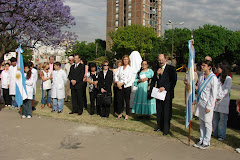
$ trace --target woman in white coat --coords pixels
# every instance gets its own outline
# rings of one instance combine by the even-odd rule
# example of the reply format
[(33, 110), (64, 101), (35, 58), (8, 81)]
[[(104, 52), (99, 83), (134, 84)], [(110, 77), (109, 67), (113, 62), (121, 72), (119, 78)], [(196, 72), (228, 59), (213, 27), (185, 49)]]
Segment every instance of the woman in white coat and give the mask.
[(205, 149), (210, 147), (210, 143), (212, 131), (212, 124), (213, 114), (217, 93), (217, 81), (218, 81), (216, 76), (211, 70), (211, 69), (213, 65), (211, 61), (206, 60), (202, 62), (202, 70), (204, 73), (199, 77), (198, 84), (198, 88), (197, 101), (195, 114), (198, 118), (199, 116), (200, 126), (200, 141), (193, 146), (198, 148), (202, 149)]
[(53, 80), (51, 96), (53, 99), (53, 103), (52, 112), (58, 111), (58, 113), (62, 113), (64, 100), (65, 96), (65, 86), (67, 82), (67, 78), (66, 74), (61, 68), (61, 63), (59, 62), (55, 62), (54, 64), (54, 68), (55, 70), (53, 72)]
[(232, 84), (232, 79), (229, 75), (230, 71), (229, 70), (230, 68), (228, 64), (229, 63), (223, 62), (218, 65), (218, 70), (217, 68), (218, 74), (218, 88), (217, 101), (215, 105), (214, 111), (213, 122), (213, 136), (217, 138), (218, 138), (219, 141), (223, 141), (226, 137), (227, 119), (229, 112), (230, 92)]
[(25, 76), (26, 82), (27, 99), (26, 98), (23, 102), (23, 113), (22, 118), (26, 118), (26, 116), (29, 120), (32, 116), (32, 104), (34, 88), (34, 76), (31, 71), (30, 68), (29, 64), (25, 64), (24, 67)]

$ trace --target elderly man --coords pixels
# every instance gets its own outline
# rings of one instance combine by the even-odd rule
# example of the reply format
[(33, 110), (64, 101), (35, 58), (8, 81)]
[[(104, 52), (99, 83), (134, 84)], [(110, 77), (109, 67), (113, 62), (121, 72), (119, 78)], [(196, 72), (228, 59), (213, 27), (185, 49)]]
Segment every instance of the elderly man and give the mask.
[(153, 131), (163, 131), (163, 135), (165, 135), (169, 134), (170, 126), (170, 115), (171, 111), (170, 106), (171, 108), (171, 102), (173, 98), (173, 94), (175, 85), (177, 80), (176, 72), (175, 68), (170, 66), (171, 65), (166, 64), (166, 60), (167, 60), (164, 54), (159, 54), (158, 60), (159, 62), (159, 67), (155, 72), (152, 80), (151, 87), (151, 88), (155, 87), (156, 81), (157, 83), (157, 87), (159, 90), (159, 92), (166, 91), (167, 91), (167, 93), (164, 101), (162, 100), (157, 99), (156, 101), (157, 115), (157, 128)]
[(78, 115), (81, 115), (83, 112), (83, 90), (84, 84), (83, 80), (85, 72), (85, 67), (84, 65), (80, 63), (80, 59), (79, 55), (76, 55), (74, 56), (75, 64), (70, 67), (70, 71), (68, 76), (70, 83), (71, 92), (72, 100), (72, 112), (68, 113), (71, 114), (78, 113)]
[[(69, 63), (68, 63), (64, 66), (64, 70), (67, 76), (68, 77), (70, 70), (71, 66), (74, 64), (73, 60), (74, 62), (74, 57), (73, 56), (69, 56), (68, 61), (69, 59)], [(65, 86), (65, 102), (68, 102), (69, 98), (70, 88), (70, 82), (68, 79), (67, 82)]]

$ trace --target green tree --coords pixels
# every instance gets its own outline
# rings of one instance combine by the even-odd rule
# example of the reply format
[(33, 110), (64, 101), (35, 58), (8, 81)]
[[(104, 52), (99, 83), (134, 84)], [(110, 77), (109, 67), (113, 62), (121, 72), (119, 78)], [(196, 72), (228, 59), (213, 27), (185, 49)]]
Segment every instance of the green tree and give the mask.
[(130, 26), (122, 27), (117, 29), (115, 32), (113, 31), (109, 33), (109, 35), (113, 41), (113, 45), (111, 49), (113, 51), (111, 52), (116, 52), (116, 58), (119, 58), (126, 54), (130, 54), (131, 52), (135, 50), (140, 52), (143, 56), (143, 53), (150, 53), (150, 52), (153, 47), (153, 41), (156, 40), (157, 37), (153, 29), (154, 28), (137, 25), (132, 25)]
[(23, 62), (25, 63), (31, 61), (32, 61), (32, 57), (33, 51), (30, 49), (23, 47), (24, 52), (22, 54), (23, 58)]
[(164, 43), (161, 44), (165, 45), (165, 50), (164, 50), (166, 54), (171, 55), (172, 49), (172, 35), (173, 37), (173, 53), (175, 53), (176, 54), (177, 66), (181, 66), (183, 64), (187, 62), (188, 58), (188, 40), (192, 39), (191, 38), (191, 32), (190, 30), (186, 28), (183, 29), (177, 28), (174, 29), (174, 35), (172, 29), (168, 30), (165, 31), (164, 38)]

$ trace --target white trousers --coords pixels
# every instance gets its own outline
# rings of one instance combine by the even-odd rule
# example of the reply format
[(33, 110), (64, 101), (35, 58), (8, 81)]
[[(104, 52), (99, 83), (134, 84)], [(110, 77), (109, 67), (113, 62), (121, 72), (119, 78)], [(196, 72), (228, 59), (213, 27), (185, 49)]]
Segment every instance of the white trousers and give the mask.
[(210, 145), (211, 136), (212, 132), (212, 122), (205, 122), (200, 118), (199, 117), (200, 125), (200, 142), (204, 144), (205, 145)]

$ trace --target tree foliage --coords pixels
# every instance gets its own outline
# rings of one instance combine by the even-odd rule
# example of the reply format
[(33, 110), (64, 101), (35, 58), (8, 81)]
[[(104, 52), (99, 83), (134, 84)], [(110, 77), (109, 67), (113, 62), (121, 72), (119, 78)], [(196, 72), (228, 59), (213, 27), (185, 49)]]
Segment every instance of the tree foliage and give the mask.
[(11, 47), (10, 45), (13, 40), (26, 45), (29, 47), (34, 47), (37, 42), (41, 42), (42, 44), (53, 45), (58, 45), (63, 40), (67, 37), (75, 38), (73, 34), (69, 32), (63, 32), (61, 27), (70, 27), (71, 25), (75, 25), (74, 18), (70, 12), (70, 7), (63, 4), (63, 0), (39, 0), (35, 1), (31, 0), (1, 0), (0, 5), (0, 34), (1, 38), (0, 45), (0, 56), (9, 51), (16, 48), (16, 46)]
[(155, 41), (157, 37), (153, 29), (154, 28), (138, 25), (130, 25), (132, 26), (128, 26), (119, 28), (114, 32), (110, 32), (109, 35), (113, 41), (112, 52), (116, 52), (116, 58), (119, 58), (126, 54), (128, 54), (128, 55), (133, 51), (135, 50), (140, 52), (141, 54), (146, 53), (150, 53), (150, 52), (153, 47), (153, 41)]
[[(177, 62), (179, 66), (183, 64), (187, 64), (188, 60), (189, 53), (188, 46), (188, 42), (191, 38), (191, 33), (193, 33), (195, 52), (195, 58), (198, 63), (202, 61), (207, 55), (212, 57), (215, 63), (218, 63), (226, 59), (230, 64), (237, 62), (239, 60), (240, 32), (234, 32), (225, 28), (221, 26), (211, 25), (205, 25), (202, 27), (197, 28), (199, 29), (195, 29), (191, 32), (188, 28), (181, 29), (177, 28), (174, 29), (174, 53), (176, 53)], [(166, 30), (165, 32), (163, 41), (166, 42), (162, 44), (167, 48), (166, 53), (171, 53), (172, 35), (172, 30)]]
[[(81, 57), (83, 57), (87, 59), (89, 61), (91, 61), (99, 57), (107, 55), (106, 50), (106, 41), (100, 39), (96, 39), (95, 42), (96, 43), (87, 43), (86, 41), (78, 42), (78, 41), (73, 45), (72, 49), (73, 50), (66, 55), (68, 55), (75, 54), (73, 55), (77, 54)], [(111, 53), (108, 53), (108, 56), (111, 56)]]

